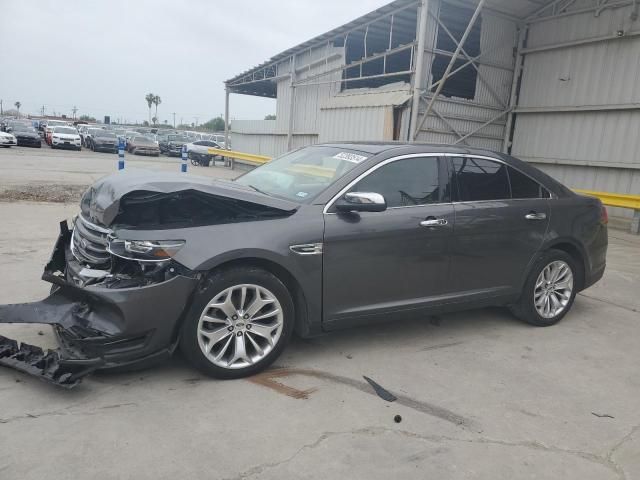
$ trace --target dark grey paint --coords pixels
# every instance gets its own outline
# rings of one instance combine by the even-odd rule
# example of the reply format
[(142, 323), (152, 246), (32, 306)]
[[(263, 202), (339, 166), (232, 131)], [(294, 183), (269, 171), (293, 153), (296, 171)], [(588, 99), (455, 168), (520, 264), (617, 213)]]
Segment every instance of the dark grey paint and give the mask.
[[(266, 196), (232, 183), (187, 176), (142, 174), (118, 174), (99, 181), (93, 188), (91, 211), (94, 220), (111, 227), (119, 238), (146, 240), (185, 240), (186, 244), (173, 259), (196, 275), (239, 262), (262, 265), (280, 275), (293, 291), (296, 302), (296, 329), (303, 336), (374, 320), (392, 320), (406, 313), (424, 313), (490, 305), (500, 305), (515, 301), (537, 252), (555, 246), (570, 246), (580, 253), (585, 267), (583, 288), (601, 278), (604, 269), (607, 244), (606, 226), (600, 222), (601, 204), (597, 199), (579, 196), (538, 170), (514, 158), (489, 151), (445, 146), (389, 144), (337, 144), (342, 148), (374, 154), (314, 199), (313, 204), (298, 204)], [(391, 209), (377, 213), (323, 213), (324, 206), (344, 188), (378, 163), (398, 156), (419, 153), (483, 155), (499, 159), (535, 179), (552, 193), (549, 200), (508, 200), (460, 203), (444, 198), (442, 204)], [(235, 198), (293, 213), (283, 218), (175, 229), (151, 230), (126, 230), (110, 224), (118, 213), (121, 196), (134, 191), (176, 192), (193, 189), (216, 196)], [(187, 305), (197, 286), (181, 291), (167, 289), (167, 282), (147, 287), (144, 298), (127, 291), (114, 291), (120, 305), (137, 301), (140, 308), (154, 307), (169, 298), (178, 305)], [(166, 342), (174, 343), (183, 312), (175, 318), (156, 323), (154, 336), (144, 354), (152, 356)], [(148, 330), (147, 316), (138, 313), (122, 319), (122, 329), (131, 334)], [(299, 255), (291, 251), (290, 245), (324, 242), (324, 255)], [(429, 217), (445, 218), (448, 226), (436, 228), (420, 227), (419, 222)], [(530, 211), (545, 212), (548, 218), (542, 222), (525, 221), (524, 215)], [(87, 286), (83, 292), (103, 294)], [(3, 316), (0, 321), (11, 322), (11, 318)]]

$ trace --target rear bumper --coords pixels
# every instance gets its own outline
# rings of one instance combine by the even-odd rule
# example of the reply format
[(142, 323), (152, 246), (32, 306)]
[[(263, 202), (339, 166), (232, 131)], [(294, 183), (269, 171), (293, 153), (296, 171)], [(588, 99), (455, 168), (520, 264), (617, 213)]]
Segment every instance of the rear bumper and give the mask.
[(61, 348), (46, 353), (29, 345), (17, 346), (16, 342), (0, 336), (0, 364), (14, 368), (66, 387), (75, 386), (83, 376), (95, 370), (126, 366), (169, 356), (173, 352), (183, 316), (198, 282), (198, 275), (191, 274), (176, 275), (162, 282), (129, 288), (77, 285), (66, 275), (69, 252), (70, 232), (63, 221), (53, 255), (46, 267), (42, 278), (58, 286), (50, 296), (38, 302), (0, 306), (0, 323), (52, 324)]

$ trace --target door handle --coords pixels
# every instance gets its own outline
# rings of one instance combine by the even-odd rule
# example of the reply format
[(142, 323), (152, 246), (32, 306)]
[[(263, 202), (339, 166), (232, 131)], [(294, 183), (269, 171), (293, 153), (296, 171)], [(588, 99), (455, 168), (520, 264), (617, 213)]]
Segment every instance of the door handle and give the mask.
[(539, 213), (532, 211), (525, 215), (525, 219), (530, 220), (545, 220), (547, 216), (545, 213)]
[(435, 227), (446, 226), (449, 222), (445, 219), (439, 218), (441, 219), (430, 218), (420, 222), (420, 226), (427, 227)]

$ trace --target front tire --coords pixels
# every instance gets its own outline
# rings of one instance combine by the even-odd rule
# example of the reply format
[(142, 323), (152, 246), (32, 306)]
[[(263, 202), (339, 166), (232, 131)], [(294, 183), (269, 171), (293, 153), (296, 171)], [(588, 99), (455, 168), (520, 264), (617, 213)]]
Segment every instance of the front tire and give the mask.
[(197, 292), (182, 329), (180, 348), (184, 355), (196, 368), (213, 377), (223, 379), (241, 378), (255, 374), (269, 366), (283, 351), (293, 332), (294, 320), (294, 308), (291, 295), (287, 288), (276, 276), (265, 270), (253, 267), (241, 267), (215, 272), (206, 280), (203, 287)]
[(550, 326), (559, 322), (568, 312), (571, 308), (578, 290), (581, 270), (572, 256), (561, 250), (551, 249), (540, 254), (533, 267), (526, 281), (519, 301), (511, 307), (512, 312), (520, 319), (534, 326)]

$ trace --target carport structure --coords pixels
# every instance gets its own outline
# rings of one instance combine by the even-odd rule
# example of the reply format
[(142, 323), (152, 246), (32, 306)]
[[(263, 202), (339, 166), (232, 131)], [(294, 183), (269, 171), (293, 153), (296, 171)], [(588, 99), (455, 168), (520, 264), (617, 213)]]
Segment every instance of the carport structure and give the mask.
[[(274, 156), (296, 147), (319, 142), (345, 140), (397, 140), (469, 145), (508, 152), (536, 165), (573, 188), (636, 194), (640, 193), (640, 41), (639, 0), (397, 0), (355, 20), (276, 55), (269, 60), (225, 82), (228, 120), (230, 93), (276, 98), (276, 121), (233, 121), (232, 128), (234, 150)], [(627, 217), (630, 212), (613, 212)]]

